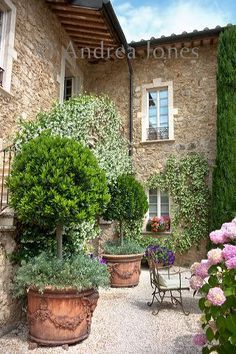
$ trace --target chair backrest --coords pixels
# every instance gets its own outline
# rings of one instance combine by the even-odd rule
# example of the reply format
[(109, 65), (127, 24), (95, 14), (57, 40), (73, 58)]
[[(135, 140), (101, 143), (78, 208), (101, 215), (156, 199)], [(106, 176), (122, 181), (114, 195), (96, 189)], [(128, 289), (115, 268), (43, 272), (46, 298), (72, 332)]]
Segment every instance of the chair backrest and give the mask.
[(167, 270), (167, 273), (168, 277), (170, 276), (169, 271), (169, 266), (165, 267), (166, 266), (160, 267), (158, 264), (156, 260), (156, 256), (154, 252), (152, 250), (148, 250), (147, 259), (148, 262), (150, 275), (151, 279), (151, 283), (155, 285), (158, 288), (164, 285), (164, 282), (163, 277), (161, 273), (161, 270)]

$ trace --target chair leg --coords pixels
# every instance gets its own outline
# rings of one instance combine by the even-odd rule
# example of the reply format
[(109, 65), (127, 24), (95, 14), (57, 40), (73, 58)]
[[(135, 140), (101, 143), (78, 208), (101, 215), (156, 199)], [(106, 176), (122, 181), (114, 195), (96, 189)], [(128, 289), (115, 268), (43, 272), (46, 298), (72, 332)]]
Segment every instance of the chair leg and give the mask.
[(159, 291), (160, 301), (158, 299), (159, 304), (158, 308), (155, 312), (155, 309), (152, 313), (153, 315), (157, 315), (159, 312), (165, 296), (165, 290), (162, 295)]
[(183, 304), (182, 295), (181, 289), (179, 292), (180, 294), (180, 303), (182, 310), (184, 314), (185, 315), (187, 316), (191, 313), (189, 311), (185, 311)]
[[(157, 289), (156, 286), (152, 294), (152, 298), (151, 302), (148, 302), (147, 305), (151, 307), (153, 305), (154, 301), (155, 298), (159, 303), (159, 300), (156, 295), (157, 295)], [(159, 292), (158, 293), (159, 295)]]

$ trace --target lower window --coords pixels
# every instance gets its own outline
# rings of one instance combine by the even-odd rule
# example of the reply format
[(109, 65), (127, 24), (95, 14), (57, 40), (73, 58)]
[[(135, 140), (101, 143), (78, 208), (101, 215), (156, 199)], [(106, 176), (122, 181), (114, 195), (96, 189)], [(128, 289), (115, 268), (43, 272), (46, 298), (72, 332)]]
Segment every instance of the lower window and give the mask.
[(169, 213), (170, 209), (170, 202), (169, 193), (166, 191), (161, 191), (158, 189), (153, 189), (149, 190), (149, 209), (148, 216), (147, 231), (160, 232), (169, 231), (170, 229), (170, 217)]

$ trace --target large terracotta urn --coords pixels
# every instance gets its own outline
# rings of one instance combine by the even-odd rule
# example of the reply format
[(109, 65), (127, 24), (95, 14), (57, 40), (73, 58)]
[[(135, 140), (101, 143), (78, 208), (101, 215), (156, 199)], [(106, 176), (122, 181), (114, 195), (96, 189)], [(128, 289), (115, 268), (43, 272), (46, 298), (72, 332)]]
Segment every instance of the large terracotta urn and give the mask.
[(141, 260), (144, 254), (121, 255), (102, 254), (102, 256), (107, 263), (110, 276), (111, 287), (132, 287), (138, 285), (139, 281), (139, 277), (141, 272)]
[(92, 315), (96, 307), (99, 296), (97, 291), (93, 289), (79, 292), (73, 289), (67, 290), (45, 290), (43, 294), (40, 293), (36, 290), (30, 289), (28, 292), (28, 313), (27, 313), (29, 329), (29, 339), (41, 345), (46, 345), (51, 346), (76, 343), (88, 337), (90, 332)]

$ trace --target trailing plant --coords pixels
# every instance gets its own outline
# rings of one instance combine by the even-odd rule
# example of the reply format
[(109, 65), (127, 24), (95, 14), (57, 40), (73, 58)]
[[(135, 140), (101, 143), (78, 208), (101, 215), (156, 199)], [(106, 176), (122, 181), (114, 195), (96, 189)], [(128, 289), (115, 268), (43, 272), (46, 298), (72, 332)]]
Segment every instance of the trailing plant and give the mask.
[(118, 221), (119, 225), (119, 232), (120, 236), (121, 246), (123, 245), (124, 231), (124, 222), (128, 223), (131, 219), (133, 223), (136, 219), (138, 221), (145, 216), (144, 215), (148, 208), (148, 204), (146, 195), (143, 186), (137, 181), (133, 175), (123, 175), (118, 177), (117, 181), (110, 186), (109, 190), (111, 197), (110, 202), (108, 203), (106, 211), (104, 215), (104, 220), (114, 220)]
[(192, 245), (196, 245), (199, 243), (200, 239), (206, 236), (208, 232), (209, 216), (209, 191), (207, 185), (208, 166), (206, 161), (199, 154), (191, 154), (179, 159), (172, 157), (168, 159), (164, 171), (161, 173), (155, 174), (147, 181), (147, 188), (151, 189), (158, 188), (163, 191), (168, 190), (172, 200), (173, 204), (171, 212), (171, 221), (172, 235), (168, 239), (171, 249), (179, 252), (183, 252), (189, 249)]
[(201, 318), (201, 326), (203, 330), (194, 336), (194, 343), (203, 347), (201, 353), (207, 353), (216, 352), (220, 354), (232, 353), (236, 353), (236, 286), (235, 282), (236, 272), (236, 217), (232, 222), (223, 224), (220, 230), (217, 230), (210, 233), (210, 239), (216, 248), (211, 249), (208, 253), (208, 258), (200, 263), (194, 263), (191, 268), (192, 275), (190, 281), (190, 285), (195, 292), (198, 292), (203, 296), (199, 301), (199, 306), (203, 314)]
[(23, 261), (21, 266), (16, 273), (14, 288), (15, 296), (20, 296), (24, 294), (26, 289), (35, 288), (41, 292), (42, 292), (47, 288), (54, 289), (74, 288), (78, 291), (96, 288), (99, 286), (106, 287), (109, 285), (109, 275), (107, 267), (102, 260), (101, 260), (81, 254), (68, 258), (62, 260), (57, 258), (48, 256), (46, 253), (42, 253), (42, 254), (32, 259), (28, 262)]
[(217, 56), (218, 69), (217, 74), (217, 150), (215, 167), (213, 173), (212, 204), (212, 229), (219, 228), (219, 226), (227, 220), (231, 219), (236, 212), (236, 138), (236, 64), (235, 60), (236, 44), (236, 26), (231, 26), (220, 34)]
[(123, 255), (136, 254), (140, 254), (144, 252), (144, 248), (137, 243), (136, 241), (132, 240), (125, 240), (125, 242), (121, 245), (119, 242), (115, 241), (109, 241), (104, 244), (104, 252), (107, 254)]
[(24, 223), (28, 223), (39, 226), (56, 230), (57, 250), (58, 257), (62, 258), (62, 236), (64, 226), (68, 226), (72, 223), (79, 223), (92, 220), (102, 211), (109, 199), (105, 174), (99, 167), (97, 162), (91, 151), (74, 140), (57, 136), (51, 136), (47, 133), (42, 135), (30, 141), (22, 147), (22, 149), (14, 158), (12, 170), (8, 183), (11, 193), (10, 205), (15, 209), (18, 219)]

